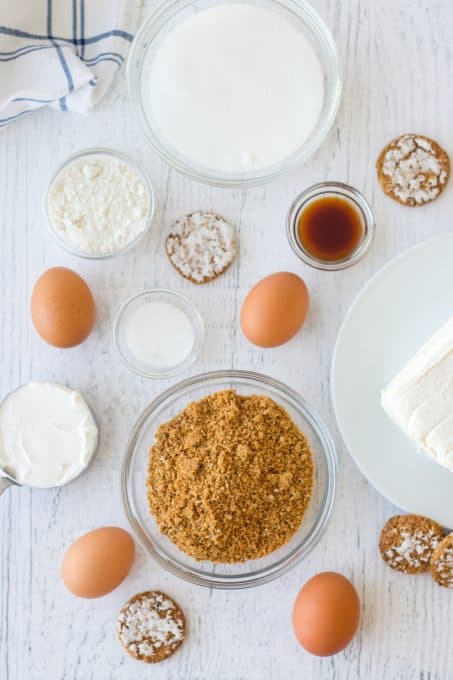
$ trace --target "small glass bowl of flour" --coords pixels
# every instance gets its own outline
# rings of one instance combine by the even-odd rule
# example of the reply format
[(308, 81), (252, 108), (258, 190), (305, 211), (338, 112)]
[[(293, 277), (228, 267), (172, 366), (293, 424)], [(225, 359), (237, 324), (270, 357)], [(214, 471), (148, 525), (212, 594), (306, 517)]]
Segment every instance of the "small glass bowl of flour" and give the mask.
[(169, 378), (181, 372), (194, 362), (200, 353), (204, 337), (204, 323), (199, 311), (189, 299), (179, 293), (165, 289), (147, 289), (136, 294), (127, 300), (120, 309), (114, 322), (113, 333), (114, 344), (124, 364), (132, 371), (146, 378)]
[(125, 253), (135, 246), (150, 228), (154, 214), (155, 202), (152, 186), (143, 171), (125, 155), (113, 150), (101, 148), (92, 148), (80, 152), (67, 159), (52, 178), (44, 200), (44, 211), (52, 234), (60, 246), (71, 254), (84, 258), (99, 259), (108, 258)]

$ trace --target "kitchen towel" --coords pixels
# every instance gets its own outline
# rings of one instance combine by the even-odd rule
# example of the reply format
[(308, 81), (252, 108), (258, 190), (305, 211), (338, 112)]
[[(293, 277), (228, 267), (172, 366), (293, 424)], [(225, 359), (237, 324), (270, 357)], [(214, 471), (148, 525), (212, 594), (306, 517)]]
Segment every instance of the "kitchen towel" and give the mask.
[(116, 72), (124, 61), (138, 23), (142, 0), (0, 0), (0, 127), (4, 127), (32, 111), (45, 105), (65, 111), (71, 110), (86, 113), (98, 102), (108, 89)]

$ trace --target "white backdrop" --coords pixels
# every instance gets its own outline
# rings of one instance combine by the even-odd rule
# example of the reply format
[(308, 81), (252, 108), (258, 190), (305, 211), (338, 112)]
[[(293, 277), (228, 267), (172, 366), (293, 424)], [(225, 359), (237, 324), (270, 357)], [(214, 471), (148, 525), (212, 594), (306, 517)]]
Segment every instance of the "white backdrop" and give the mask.
[[(453, 229), (453, 184), (437, 202), (418, 210), (401, 207), (383, 195), (376, 181), (374, 163), (382, 146), (396, 134), (414, 130), (435, 137), (453, 155), (452, 38), (453, 6), (450, 0), (380, 0), (315, 0), (314, 4), (334, 32), (343, 62), (345, 86), (340, 113), (329, 138), (309, 164), (263, 189), (226, 191), (196, 184), (170, 170), (147, 147), (130, 109), (123, 75), (102, 105), (87, 118), (45, 110), (23, 119), (0, 134), (0, 252), (1, 310), (0, 315), (1, 395), (31, 379), (56, 380), (81, 390), (93, 406), (101, 427), (101, 445), (95, 462), (86, 475), (60, 491), (35, 491), (13, 488), (0, 498), (0, 680), (132, 680), (144, 678), (182, 680), (295, 680), (301, 678), (384, 680), (448, 680), (453, 678), (453, 594), (437, 587), (428, 576), (408, 577), (394, 573), (381, 562), (377, 549), (378, 532), (386, 518), (397, 511), (363, 480), (338, 437), (328, 388), (331, 355), (339, 325), (354, 295), (373, 272), (395, 254), (424, 239)], [(104, 524), (126, 525), (119, 494), (119, 465), (133, 421), (148, 402), (168, 384), (146, 381), (126, 371), (113, 351), (110, 326), (120, 302), (139, 289), (158, 284), (188, 293), (205, 317), (207, 335), (202, 355), (189, 373), (235, 366), (269, 373), (295, 388), (324, 416), (337, 442), (340, 460), (339, 494), (329, 528), (311, 557), (281, 579), (258, 589), (235, 592), (210, 591), (183, 583), (156, 566), (140, 548), (130, 577), (112, 594), (98, 601), (80, 601), (65, 591), (58, 574), (64, 549), (80, 534)], [(69, 154), (90, 145), (110, 146), (125, 152), (143, 164), (155, 186), (158, 205), (150, 236), (128, 256), (103, 262), (88, 262), (66, 255), (49, 237), (41, 212), (41, 199), (53, 170)], [(339, 273), (317, 272), (304, 266), (289, 249), (284, 228), (287, 209), (297, 193), (312, 183), (328, 179), (350, 182), (364, 192), (375, 209), (378, 236), (368, 257), (352, 269)], [(361, 631), (346, 652), (324, 660), (310, 657), (295, 643), (289, 617), (296, 593), (308, 577), (326, 568), (341, 571), (354, 581), (364, 605)], [(98, 305), (98, 324), (89, 340), (74, 350), (58, 350), (45, 345), (32, 329), (29, 312), (30, 291), (40, 272), (53, 265), (72, 266), (90, 283)], [(194, 209), (213, 209), (233, 221), (240, 234), (240, 255), (228, 273), (210, 285), (195, 287), (179, 278), (164, 257), (164, 230), (180, 215)], [(301, 334), (287, 346), (265, 351), (252, 347), (242, 336), (238, 323), (240, 304), (251, 285), (263, 276), (278, 270), (295, 271), (305, 278), (311, 294), (311, 311)], [(174, 596), (186, 611), (190, 630), (186, 644), (172, 659), (152, 668), (134, 661), (125, 654), (115, 636), (115, 616), (126, 599), (142, 589), (159, 588)]]

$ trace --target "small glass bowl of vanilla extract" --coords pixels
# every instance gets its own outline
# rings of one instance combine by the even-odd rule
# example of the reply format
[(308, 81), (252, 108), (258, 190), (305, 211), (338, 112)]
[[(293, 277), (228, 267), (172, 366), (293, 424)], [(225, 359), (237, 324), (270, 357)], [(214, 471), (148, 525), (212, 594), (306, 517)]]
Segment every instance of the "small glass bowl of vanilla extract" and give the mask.
[(365, 255), (373, 240), (375, 231), (375, 221), (370, 205), (361, 193), (351, 186), (338, 182), (326, 182), (311, 186), (296, 198), (289, 211), (287, 221), (287, 236), (293, 251), (307, 264), (318, 269), (329, 270), (340, 270), (351, 266), (357, 262)]

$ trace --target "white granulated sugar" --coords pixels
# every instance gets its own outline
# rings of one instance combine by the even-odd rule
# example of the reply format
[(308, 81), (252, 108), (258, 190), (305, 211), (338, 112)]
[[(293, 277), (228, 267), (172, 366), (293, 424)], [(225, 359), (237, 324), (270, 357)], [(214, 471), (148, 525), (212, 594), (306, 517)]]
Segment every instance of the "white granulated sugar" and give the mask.
[(184, 638), (184, 622), (177, 614), (175, 617), (175, 605), (170, 599), (160, 593), (144, 594), (136, 600), (131, 601), (122, 611), (118, 620), (118, 634), (123, 644), (133, 653), (147, 656), (151, 656), (162, 647), (173, 648), (178, 646)]
[(409, 199), (414, 200), (416, 204), (422, 204), (433, 200), (440, 192), (440, 187), (447, 181), (447, 173), (441, 162), (435, 153), (428, 139), (406, 135), (399, 139), (396, 148), (390, 148), (385, 155), (382, 170), (385, 175), (391, 178), (394, 193), (402, 202), (407, 203)]
[(187, 16), (163, 38), (143, 74), (143, 86), (148, 95), (145, 105), (156, 128), (170, 147), (194, 165), (229, 173), (256, 171), (271, 167), (289, 157), (305, 144), (314, 132), (322, 112), (325, 96), (325, 79), (322, 64), (314, 47), (305, 31), (300, 29), (299, 22), (265, 6), (243, 3), (225, 3), (203, 9)]
[(56, 234), (71, 247), (82, 253), (90, 255), (103, 255), (112, 254), (124, 248), (137, 238), (147, 228), (150, 211), (150, 197), (149, 192), (142, 178), (136, 169), (126, 162), (106, 154), (101, 153), (81, 157), (73, 161), (57, 175), (50, 188), (47, 200), (48, 215)]
[(220, 216), (212, 212), (197, 211), (179, 219), (172, 227), (166, 241), (166, 248), (168, 256), (174, 267), (186, 278), (196, 283), (204, 283), (220, 275), (229, 265), (235, 257), (237, 249), (236, 235), (233, 226)]
[(399, 564), (403, 562), (407, 562), (411, 566), (418, 568), (422, 565), (429, 562), (431, 555), (431, 551), (437, 547), (439, 541), (436, 535), (431, 531), (427, 532), (417, 531), (411, 533), (404, 531), (401, 534), (402, 542), (398, 545), (388, 549), (385, 554), (391, 564)]

